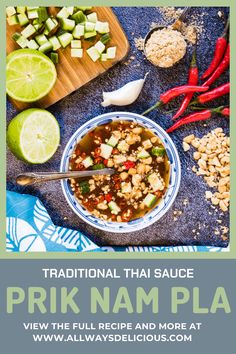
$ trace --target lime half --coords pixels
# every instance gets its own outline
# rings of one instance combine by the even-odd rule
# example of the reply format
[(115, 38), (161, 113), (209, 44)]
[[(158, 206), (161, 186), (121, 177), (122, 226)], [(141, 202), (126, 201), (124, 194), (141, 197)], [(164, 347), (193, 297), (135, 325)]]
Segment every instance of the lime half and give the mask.
[(53, 63), (46, 55), (36, 50), (28, 49), (19, 49), (8, 55), (6, 67), (6, 90), (8, 95), (13, 99), (24, 102), (34, 102), (42, 98), (48, 94), (56, 82), (57, 76), (55, 65)]
[(57, 149), (60, 141), (60, 131), (58, 122), (52, 114), (46, 110), (33, 108), (24, 111), (19, 114), (14, 118), (13, 118), (8, 127), (7, 136), (7, 142), (10, 149), (15, 156), (29, 163), (36, 164), (41, 164), (49, 160), (53, 156)]

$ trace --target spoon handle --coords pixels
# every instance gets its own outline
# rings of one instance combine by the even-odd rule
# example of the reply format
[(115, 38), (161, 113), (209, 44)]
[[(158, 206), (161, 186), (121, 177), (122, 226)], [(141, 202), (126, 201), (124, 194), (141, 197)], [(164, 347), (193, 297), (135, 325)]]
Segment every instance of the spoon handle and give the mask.
[(180, 30), (181, 27), (183, 22), (184, 22), (191, 9), (191, 7), (185, 7), (183, 10), (182, 14), (180, 16), (174, 23), (172, 26), (173, 29), (176, 30)]
[(51, 173), (45, 172), (35, 173), (31, 172), (18, 175), (16, 179), (17, 184), (21, 185), (22, 186), (32, 185), (36, 183), (40, 183), (45, 182), (57, 180), (71, 178), (76, 178), (92, 176), (97, 175), (111, 175), (115, 172), (114, 171), (113, 169), (106, 168), (108, 169), (97, 170), (87, 171), (79, 171), (57, 172), (49, 172)]

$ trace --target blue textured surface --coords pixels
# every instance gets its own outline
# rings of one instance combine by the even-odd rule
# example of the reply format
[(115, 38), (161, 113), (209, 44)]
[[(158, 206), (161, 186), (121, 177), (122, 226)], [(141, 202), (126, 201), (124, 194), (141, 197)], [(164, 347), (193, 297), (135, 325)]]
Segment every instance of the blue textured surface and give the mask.
[[(201, 177), (195, 175), (190, 169), (195, 163), (192, 157), (193, 151), (183, 152), (182, 145), (183, 137), (192, 133), (201, 136), (220, 125), (227, 134), (229, 129), (227, 119), (217, 116), (205, 123), (193, 124), (186, 126), (171, 135), (179, 151), (183, 175), (179, 193), (173, 206), (161, 220), (143, 231), (129, 234), (110, 234), (96, 229), (86, 224), (75, 215), (66, 202), (61, 189), (60, 182), (56, 182), (35, 187), (25, 188), (16, 186), (14, 179), (19, 172), (28, 171), (44, 171), (59, 170), (61, 156), (66, 144), (71, 136), (80, 125), (97, 115), (107, 112), (119, 110), (141, 113), (158, 99), (160, 93), (175, 85), (184, 84), (186, 81), (191, 54), (191, 47), (188, 48), (188, 53), (181, 62), (171, 69), (158, 69), (145, 60), (143, 54), (135, 48), (134, 41), (135, 37), (143, 36), (148, 32), (151, 22), (164, 22), (158, 8), (113, 8), (128, 37), (131, 47), (128, 58), (134, 56), (129, 65), (119, 64), (106, 73), (56, 104), (49, 109), (57, 118), (61, 127), (61, 145), (54, 157), (47, 163), (41, 166), (31, 166), (19, 161), (8, 151), (8, 189), (15, 191), (27, 193), (37, 196), (41, 199), (51, 216), (54, 223), (61, 226), (78, 229), (89, 235), (92, 240), (101, 245), (177, 245), (184, 244), (227, 246), (228, 241), (222, 239), (221, 234), (217, 220), (221, 219), (224, 226), (229, 226), (229, 217), (227, 213), (222, 213), (217, 209), (212, 209), (211, 205), (204, 198), (205, 190), (209, 189)], [(227, 14), (227, 8), (212, 8), (193, 8), (192, 13), (204, 22), (204, 31), (199, 37), (197, 49), (198, 63), (200, 74), (206, 69), (211, 59), (216, 39), (223, 31), (225, 20), (216, 13), (220, 10)], [(141, 95), (135, 103), (126, 107), (115, 107), (101, 108), (102, 90), (109, 91), (117, 88), (132, 80), (141, 78), (147, 71), (151, 71)], [(171, 114), (155, 111), (148, 116), (157, 122), (164, 128), (170, 126)], [(7, 108), (7, 115), (8, 121), (18, 113), (8, 101)], [(223, 97), (210, 106), (216, 106), (228, 103), (228, 97)], [(228, 81), (228, 71), (216, 82), (215, 86)], [(184, 212), (174, 221), (174, 210)], [(167, 108), (171, 109), (177, 105), (178, 99)], [(184, 199), (188, 199), (188, 204), (184, 205)]]

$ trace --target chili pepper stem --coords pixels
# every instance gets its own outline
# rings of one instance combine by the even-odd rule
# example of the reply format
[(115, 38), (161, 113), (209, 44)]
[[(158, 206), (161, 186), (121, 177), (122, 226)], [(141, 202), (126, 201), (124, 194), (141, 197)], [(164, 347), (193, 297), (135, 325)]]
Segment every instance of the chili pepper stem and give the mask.
[(142, 113), (142, 115), (146, 115), (148, 113), (161, 106), (162, 105), (162, 101), (158, 101), (155, 105), (152, 106), (148, 109)]

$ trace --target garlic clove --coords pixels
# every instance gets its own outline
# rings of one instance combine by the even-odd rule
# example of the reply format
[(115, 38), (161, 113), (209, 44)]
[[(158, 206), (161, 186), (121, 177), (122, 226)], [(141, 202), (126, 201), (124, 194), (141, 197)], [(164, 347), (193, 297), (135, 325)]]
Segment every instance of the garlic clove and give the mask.
[(111, 105), (121, 106), (128, 105), (134, 102), (138, 97), (142, 89), (148, 73), (147, 73), (143, 79), (132, 81), (128, 83), (122, 87), (114, 91), (108, 92), (103, 92), (103, 102), (100, 104), (104, 107)]

